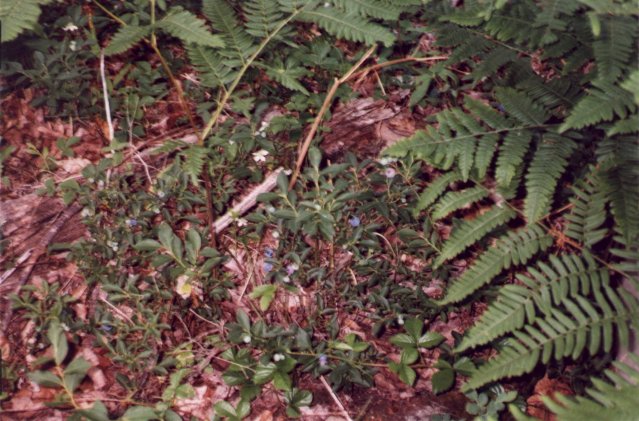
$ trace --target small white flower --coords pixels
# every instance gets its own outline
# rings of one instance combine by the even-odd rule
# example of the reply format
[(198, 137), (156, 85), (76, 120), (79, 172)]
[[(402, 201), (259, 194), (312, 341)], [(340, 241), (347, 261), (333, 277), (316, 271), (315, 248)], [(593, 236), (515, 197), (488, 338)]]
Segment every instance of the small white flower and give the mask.
[(389, 179), (392, 179), (394, 176), (395, 178), (396, 173), (395, 169), (391, 168), (387, 168), (384, 172), (385, 177)]
[(119, 246), (117, 242), (112, 241), (108, 241), (107, 244), (114, 252), (117, 252), (119, 250)]
[(90, 179), (89, 177), (87, 181), (90, 183), (94, 183), (95, 181), (95, 179), (91, 177)]
[(397, 321), (398, 325), (402, 326), (403, 324), (404, 326), (404, 320), (402, 316), (401, 315), (397, 317)]
[(160, 213), (160, 209), (158, 208), (154, 208), (153, 211), (155, 214), (159, 214)]
[(99, 180), (97, 186), (99, 190), (103, 189), (105, 185), (105, 184), (103, 180)]
[(69, 47), (71, 51), (76, 51), (77, 49), (77, 44), (75, 40), (74, 40), (70, 42)]
[(315, 205), (314, 203), (314, 209), (317, 211), (321, 210), (321, 206), (320, 205), (316, 203)]
[(75, 31), (79, 29), (76, 25), (71, 22), (69, 22), (66, 26), (62, 28), (64, 31), (69, 32)]
[(229, 140), (229, 145), (232, 145), (236, 143), (232, 140)]
[(292, 174), (292, 170), (288, 169), (284, 169), (286, 170), (283, 170), (283, 173), (288, 176)]
[(275, 207), (271, 206), (267, 206), (266, 209), (266, 210), (268, 213), (272, 213), (276, 211)]
[(242, 340), (245, 344), (249, 344), (251, 341), (251, 337), (249, 335), (245, 335), (242, 339)]
[(386, 166), (397, 161), (397, 158), (389, 157), (384, 157), (378, 160), (378, 161), (381, 165)]
[(81, 214), (82, 217), (87, 217), (91, 215), (91, 213), (90, 209), (85, 207), (85, 208), (82, 209)]
[(286, 283), (290, 283), (291, 280), (289, 276), (285, 276), (282, 278), (282, 282)]
[(165, 196), (165, 192), (161, 191), (163, 190), (158, 190), (160, 191), (157, 191), (157, 196), (160, 198), (164, 198)]
[(260, 136), (263, 138), (266, 138), (266, 133), (264, 132), (260, 132)]
[(236, 221), (236, 223), (238, 227), (242, 227), (247, 226), (248, 222), (245, 218), (237, 218)]
[(256, 162), (265, 162), (266, 160), (266, 158), (269, 154), (269, 152), (263, 149), (253, 153), (253, 160)]
[(278, 239), (280, 237), (280, 233), (276, 231), (273, 231), (272, 233), (272, 237), (276, 239)]
[(275, 353), (273, 357), (273, 361), (276, 362), (282, 361), (286, 358), (285, 357), (284, 355), (280, 353)]

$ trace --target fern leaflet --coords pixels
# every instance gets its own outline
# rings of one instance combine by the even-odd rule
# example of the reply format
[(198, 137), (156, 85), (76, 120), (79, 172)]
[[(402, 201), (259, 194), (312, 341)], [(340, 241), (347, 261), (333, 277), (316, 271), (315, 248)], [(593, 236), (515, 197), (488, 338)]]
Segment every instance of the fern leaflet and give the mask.
[(438, 268), (444, 262), (453, 258), (460, 254), (467, 248), (479, 240), (496, 227), (504, 224), (516, 216), (515, 212), (509, 208), (503, 208), (495, 207), (485, 213), (471, 220), (465, 220), (458, 228), (454, 229), (450, 237), (444, 244), (440, 254), (433, 265)]

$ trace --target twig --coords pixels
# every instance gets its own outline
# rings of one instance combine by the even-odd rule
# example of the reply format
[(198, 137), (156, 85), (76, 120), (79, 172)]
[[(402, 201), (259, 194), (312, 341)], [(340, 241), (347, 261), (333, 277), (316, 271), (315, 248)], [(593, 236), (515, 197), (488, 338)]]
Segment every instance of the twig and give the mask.
[(375, 71), (385, 67), (408, 62), (424, 62), (439, 61), (448, 59), (448, 56), (419, 57), (413, 57), (411, 56), (398, 59), (386, 61), (386, 62), (376, 64), (369, 67), (363, 69), (352, 75), (352, 78), (357, 78), (366, 74), (371, 71)]
[(341, 414), (348, 420), (346, 421), (353, 421), (352, 419), (339, 399), (335, 394), (330, 386), (325, 379), (324, 376), (320, 376), (320, 380), (327, 391), (340, 410)]
[(276, 185), (276, 181), (278, 176), (283, 169), (284, 168), (278, 168), (266, 177), (266, 178), (261, 184), (257, 186), (229, 211), (224, 215), (214, 222), (213, 226), (216, 233), (221, 232), (231, 224), (233, 220), (247, 212), (251, 208), (256, 205), (258, 195), (271, 191)]
[(15, 266), (11, 268), (4, 272), (0, 278), (0, 284), (1, 284), (12, 275), (19, 266), (30, 257), (34, 249), (30, 249), (26, 251), (15, 261)]
[(100, 298), (101, 301), (106, 304), (116, 313), (122, 318), (131, 324), (135, 324), (134, 323), (129, 316), (116, 307), (106, 299), (104, 298)]
[(109, 142), (112, 142), (114, 138), (114, 130), (111, 116), (110, 105), (108, 97), (108, 92), (105, 71), (104, 53), (102, 50), (100, 53), (100, 74), (102, 86), (103, 95), (105, 111), (106, 119), (108, 127), (108, 136)]
[(344, 76), (339, 79), (335, 78), (333, 84), (330, 89), (325, 98), (321, 108), (312, 125), (299, 151), (298, 158), (296, 162), (296, 166), (292, 175), (289, 185), (289, 190), (293, 187), (298, 177), (311, 143), (318, 129), (324, 115), (330, 106), (334, 96), (339, 86), (349, 79), (354, 73), (370, 56), (374, 51), (377, 46), (372, 46)]

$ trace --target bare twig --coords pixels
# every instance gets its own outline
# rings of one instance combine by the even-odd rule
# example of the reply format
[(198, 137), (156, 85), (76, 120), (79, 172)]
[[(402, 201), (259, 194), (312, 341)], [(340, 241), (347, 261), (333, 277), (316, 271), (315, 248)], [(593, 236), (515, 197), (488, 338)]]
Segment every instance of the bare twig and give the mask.
[(322, 384), (330, 395), (333, 400), (340, 410), (341, 413), (343, 417), (344, 417), (349, 421), (353, 421), (352, 419), (341, 402), (325, 379), (324, 376), (320, 376), (320, 380)]
[(229, 226), (233, 221), (256, 205), (258, 196), (263, 193), (270, 192), (276, 185), (277, 177), (284, 168), (278, 168), (266, 177), (266, 178), (261, 184), (257, 186), (229, 211), (224, 215), (215, 221), (213, 225), (216, 233), (219, 233)]
[(339, 86), (349, 79), (354, 73), (370, 56), (374, 51), (377, 46), (372, 46), (358, 61), (355, 65), (351, 67), (347, 73), (339, 79), (335, 78), (334, 82), (326, 96), (322, 105), (299, 151), (298, 157), (296, 162), (296, 166), (292, 175), (289, 185), (289, 190), (293, 187), (299, 175), (302, 166), (311, 143), (319, 127), (324, 115), (330, 106), (334, 96)]
[(110, 105), (108, 95), (108, 91), (105, 72), (104, 52), (102, 50), (100, 53), (100, 74), (102, 86), (103, 95), (106, 119), (108, 127), (108, 136), (109, 142), (112, 142), (114, 138), (114, 130), (111, 116)]

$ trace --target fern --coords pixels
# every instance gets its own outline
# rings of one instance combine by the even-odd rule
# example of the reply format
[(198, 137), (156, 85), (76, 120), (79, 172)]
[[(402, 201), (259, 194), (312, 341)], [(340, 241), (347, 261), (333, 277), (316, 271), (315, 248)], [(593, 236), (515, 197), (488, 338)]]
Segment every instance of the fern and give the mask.
[(521, 265), (526, 263), (537, 253), (548, 248), (552, 243), (552, 237), (544, 232), (539, 226), (533, 225), (517, 232), (511, 232), (499, 238), (494, 246), (485, 251), (459, 278), (452, 280), (452, 284), (448, 287), (446, 296), (436, 303), (441, 306), (462, 301), (483, 286), (490, 282), (505, 269), (509, 269), (512, 265)]
[(591, 258), (581, 258), (575, 255), (566, 255), (561, 258), (550, 256), (550, 265), (542, 262), (535, 267), (528, 267), (527, 271), (531, 276), (517, 275), (517, 279), (525, 285), (508, 285), (501, 288), (497, 298), (482, 315), (479, 320), (466, 334), (460, 345), (456, 349), (457, 353), (489, 342), (509, 332), (535, 322), (540, 314), (552, 314), (552, 309), (559, 305), (570, 295), (574, 297), (587, 294), (592, 290), (608, 283), (609, 276), (607, 271), (598, 267)]
[(189, 12), (184, 10), (170, 13), (157, 23), (156, 26), (187, 44), (192, 43), (212, 47), (223, 47), (224, 44), (220, 36), (212, 34), (206, 27), (204, 21), (199, 19)]
[(544, 28), (544, 34), (541, 39), (541, 44), (544, 45), (552, 44), (558, 40), (557, 32), (560, 33), (566, 29), (568, 22), (564, 16), (571, 16), (580, 6), (577, 0), (546, 0), (542, 2), (541, 12), (537, 16), (534, 26)]
[(227, 66), (224, 59), (213, 49), (199, 45), (193, 44), (186, 47), (189, 59), (199, 74), (202, 85), (206, 87), (217, 88), (226, 85), (236, 77), (237, 71)]
[[(247, 33), (259, 39), (263, 39), (274, 30), (278, 22), (284, 18), (284, 14), (276, 0), (253, 0), (242, 3), (243, 9), (246, 20), (245, 28)], [(282, 37), (284, 34), (280, 34)]]
[(444, 262), (453, 258), (460, 254), (467, 248), (483, 237), (489, 232), (496, 227), (504, 224), (515, 217), (516, 213), (512, 210), (508, 208), (503, 208), (495, 207), (472, 220), (466, 220), (458, 227), (453, 231), (449, 239), (444, 243), (440, 254), (434, 263), (434, 267), (439, 267)]
[(435, 206), (432, 215), (433, 219), (436, 220), (444, 218), (453, 212), (462, 208), (469, 206), (473, 203), (485, 198), (489, 195), (489, 191), (482, 187), (475, 187), (456, 192), (450, 192), (443, 196), (439, 202)]
[(571, 213), (566, 216), (567, 224), (565, 230), (565, 234), (569, 237), (589, 247), (599, 242), (607, 235), (608, 231), (603, 225), (607, 216), (605, 207), (607, 200), (607, 193), (601, 189), (599, 181), (595, 176), (589, 177), (579, 185), (573, 188), (573, 196), (570, 201), (572, 205)]
[(199, 177), (205, 164), (208, 153), (208, 149), (202, 146), (196, 145), (189, 145), (189, 147), (183, 150), (180, 154), (183, 158), (182, 167), (182, 171), (190, 177), (193, 184), (197, 186)]
[(606, 370), (605, 374), (609, 382), (594, 378), (592, 380), (593, 387), (587, 390), (589, 397), (578, 396), (572, 397), (556, 394), (552, 398), (548, 397), (542, 397), (544, 403), (557, 417), (561, 421), (582, 421), (588, 419), (613, 420), (631, 420), (636, 419), (639, 402), (639, 372), (636, 367), (639, 367), (639, 356), (629, 353), (630, 362), (634, 367), (621, 362), (612, 363), (617, 370)]
[(508, 113), (520, 121), (525, 124), (536, 126), (543, 124), (548, 119), (548, 115), (544, 109), (529, 98), (527, 95), (512, 88), (501, 88), (496, 90), (496, 96)]
[(353, 13), (385, 20), (397, 20), (402, 10), (401, 6), (391, 3), (385, 3), (379, 0), (333, 0), (333, 4), (349, 13)]
[(461, 176), (457, 173), (452, 171), (440, 176), (431, 182), (429, 186), (420, 194), (415, 209), (415, 213), (416, 213), (427, 208), (435, 202), (439, 196), (443, 194), (450, 184), (461, 180)]
[(356, 41), (371, 45), (380, 42), (387, 46), (392, 45), (396, 37), (389, 30), (382, 26), (370, 22), (356, 14), (352, 13), (346, 13), (334, 8), (321, 7), (314, 10), (305, 11), (300, 14), (298, 19), (302, 21), (315, 23), (330, 34), (334, 36), (352, 41)]
[(630, 92), (615, 85), (600, 82), (590, 89), (587, 94), (577, 103), (559, 130), (562, 132), (571, 129), (578, 129), (602, 122), (606, 122), (611, 120), (616, 116), (623, 118), (632, 113), (636, 110), (636, 105)]
[(637, 22), (635, 18), (629, 17), (608, 16), (603, 18), (601, 35), (593, 44), (594, 55), (597, 66), (597, 75), (599, 79), (610, 83), (616, 81), (622, 74), (625, 67), (630, 61), (635, 44), (637, 29)]
[(225, 43), (226, 48), (220, 51), (221, 55), (228, 59), (233, 60), (224, 64), (231, 67), (245, 64), (247, 58), (254, 50), (255, 46), (252, 38), (242, 27), (239, 23), (232, 8), (227, 3), (225, 0), (203, 0), (202, 10), (206, 17), (211, 21), (214, 28), (219, 31)]
[(37, 23), (41, 12), (40, 6), (50, 3), (50, 0), (3, 0), (0, 4), (0, 42), (6, 42), (14, 40), (18, 35), (24, 31), (33, 29)]
[(517, 169), (522, 165), (524, 156), (527, 151), (532, 140), (532, 132), (525, 130), (512, 131), (505, 137), (500, 149), (496, 165), (495, 176), (498, 183), (505, 186), (510, 184), (516, 174)]
[(109, 44), (104, 50), (105, 55), (119, 54), (128, 50), (148, 35), (151, 33), (151, 26), (142, 26), (128, 25), (120, 28), (116, 34), (114, 35)]
[(563, 304), (566, 310), (562, 311), (556, 308), (551, 309), (548, 316), (513, 332), (513, 337), (499, 354), (474, 372), (462, 390), (476, 389), (490, 382), (531, 372), (539, 362), (546, 364), (552, 358), (559, 360), (566, 357), (576, 359), (587, 349), (591, 356), (600, 350), (608, 353), (612, 346), (615, 333), (620, 343), (627, 345), (630, 327), (639, 327), (639, 307), (634, 299), (622, 300), (623, 296), (604, 284), (600, 289), (594, 289), (594, 303), (579, 295), (571, 299), (564, 299)]
[(527, 194), (524, 207), (524, 213), (528, 222), (531, 223), (536, 222), (544, 216), (550, 209), (553, 194), (559, 178), (567, 166), (569, 159), (577, 145), (570, 139), (549, 133), (547, 133), (545, 138), (539, 146), (530, 165), (526, 178), (526, 188)]

